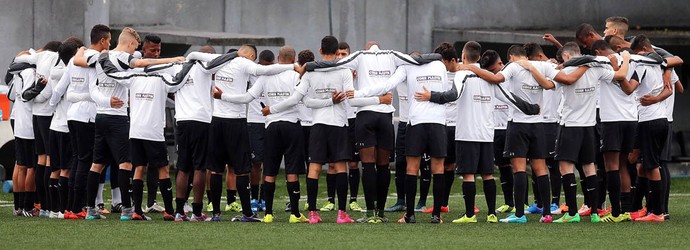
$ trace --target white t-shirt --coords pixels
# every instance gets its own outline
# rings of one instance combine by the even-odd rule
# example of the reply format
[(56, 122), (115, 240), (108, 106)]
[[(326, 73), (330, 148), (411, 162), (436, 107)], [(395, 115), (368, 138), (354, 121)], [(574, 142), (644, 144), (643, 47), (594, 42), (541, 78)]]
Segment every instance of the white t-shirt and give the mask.
[[(536, 81), (528, 70), (515, 63), (510, 63), (500, 72), (504, 77), (506, 82), (510, 89), (515, 95), (532, 104), (538, 104), (542, 103), (543, 95), (543, 89)], [(529, 61), (534, 67), (548, 79), (553, 79), (559, 72), (553, 67), (552, 63), (540, 61)], [(512, 115), (513, 122), (520, 123), (539, 123), (543, 122), (543, 118), (539, 115), (528, 116), (523, 113), (518, 109), (514, 109)]]
[[(262, 92), (258, 97), (250, 102), (247, 106), (247, 123), (259, 123), (266, 124), (266, 117), (262, 115), (261, 109), (262, 109), (261, 105), (262, 101), (265, 105), (266, 101), (265, 97)], [(264, 76), (251, 76), (248, 85), (250, 90), (259, 78), (266, 77)]]
[[(182, 67), (182, 65), (175, 64), (170, 67), (163, 70), (149, 73), (150, 76), (140, 76), (132, 78), (128, 84), (130, 99), (130, 128), (129, 137), (139, 139), (153, 141), (165, 141), (164, 130), (166, 123), (166, 114), (165, 110), (167, 98), (167, 94), (174, 92), (183, 85), (172, 86), (168, 85), (159, 77), (152, 76), (156, 74), (162, 74), (175, 75)], [(131, 69), (137, 73), (143, 73), (143, 69)]]
[[(65, 133), (69, 132), (67, 121), (67, 112), (71, 104), (72, 103), (64, 98), (61, 98), (56, 106), (54, 114), (49, 128), (54, 131)], [(57, 66), (52, 68), (50, 72), (50, 77), (49, 81), (58, 82), (60, 81), (66, 71), (66, 67), (62, 66)], [(55, 85), (50, 91), (55, 91)]]
[(494, 119), (494, 126), (495, 130), (506, 130), (508, 121), (510, 121), (509, 117), (512, 112), (511, 107), (507, 103), (502, 101), (497, 98), (493, 98), (494, 104), (494, 111), (493, 115)]
[(322, 124), (339, 127), (348, 126), (347, 109), (345, 101), (334, 105), (331, 99), (335, 90), (343, 93), (349, 90), (354, 90), (352, 74), (350, 70), (346, 69), (337, 70), (326, 72), (310, 72), (304, 75), (295, 90), (304, 96), (303, 100), (308, 107), (312, 107), (312, 112), (313, 124)]
[[(649, 64), (642, 62), (636, 63), (635, 72), (637, 74), (640, 84), (637, 90), (638, 98), (647, 95), (657, 96), (664, 90), (663, 76), (663, 72), (660, 66), (661, 65)], [(667, 119), (667, 106), (665, 102), (660, 102), (647, 106), (639, 106), (639, 117), (638, 115), (639, 122), (649, 121), (659, 119)]]
[[(600, 82), (599, 106), (600, 112), (600, 118), (602, 122), (633, 121), (637, 121), (637, 108), (638, 104), (634, 93), (629, 95), (622, 90), (619, 82), (614, 80), (607, 82)], [(601, 64), (611, 63), (609, 59), (605, 57), (598, 56), (596, 59)], [(627, 76), (628, 81), (634, 71), (634, 63), (630, 64)], [(618, 54), (614, 54), (618, 60), (617, 59), (619, 68), (623, 62), (623, 57)]]
[(396, 86), (396, 91), (398, 96), (399, 106), (398, 104), (399, 116), (399, 121), (401, 122), (405, 122), (405, 123), (409, 122), (409, 111), (410, 103), (407, 83), (406, 78), (405, 80)]
[[(127, 88), (121, 84), (115, 79), (109, 75), (104, 70), (103, 66), (100, 62), (96, 64), (96, 69), (98, 82), (90, 86), (90, 91), (92, 98), (97, 103), (97, 113), (101, 114), (123, 116), (127, 116), (127, 108), (129, 105), (129, 94)], [(131, 69), (129, 65), (135, 59), (132, 55), (123, 51), (116, 51), (112, 50), (108, 52), (110, 64), (116, 68), (117, 72), (125, 72)], [(113, 108), (110, 104), (111, 97), (117, 97), (125, 104), (119, 108)]]
[[(555, 88), (547, 90), (543, 90), (543, 98), (541, 108), (541, 114), (544, 123), (555, 123), (559, 122), (560, 115), (559, 111), (559, 107), (561, 102), (563, 92), (560, 85), (555, 84)], [(558, 65), (552, 64), (550, 64), (555, 67)]]
[[(65, 99), (72, 103), (67, 112), (67, 117), (68, 121), (77, 121), (85, 123), (94, 122), (96, 114), (96, 105), (91, 98), (89, 87), (92, 83), (94, 85), (97, 80), (95, 68), (74, 66), (72, 58), (68, 63), (65, 72), (55, 88), (50, 101), (50, 105), (56, 105), (64, 95)], [(99, 52), (89, 49), (84, 52), (84, 56), (92, 59), (98, 57)]]
[[(612, 82), (615, 73), (609, 65), (601, 64), (599, 65), (593, 65), (586, 71), (582, 77), (572, 84), (568, 85), (562, 85), (563, 97), (563, 105), (562, 116), (560, 124), (569, 127), (587, 127), (596, 125), (596, 104), (599, 82)], [(578, 69), (578, 67), (567, 67), (562, 70), (569, 74)]]
[[(50, 51), (43, 51), (34, 54), (24, 55), (15, 58), (15, 62), (22, 63), (28, 63), (36, 65), (35, 76), (36, 80), (43, 78), (49, 80), (51, 67), (52, 68), (56, 66), (60, 63), (58, 53)], [(52, 93), (51, 86), (46, 86), (33, 101), (32, 114), (40, 116), (51, 116), (55, 110), (55, 107), (50, 105), (48, 101)]]
[[(452, 101), (454, 102), (449, 102), (444, 104), (446, 111), (446, 126), (450, 126), (454, 127), (456, 126), (457, 116), (457, 106), (456, 101)], [(456, 72), (447, 72), (448, 85), (448, 89), (449, 89), (454, 85), (455, 73)]]
[(14, 130), (14, 136), (18, 138), (31, 140), (34, 139), (32, 109), (33, 101), (24, 101), (22, 97), (23, 92), (31, 88), (32, 84), (35, 80), (35, 68), (29, 68), (22, 71), (17, 75), (15, 75), (13, 79), (14, 83), (14, 88), (17, 98), (14, 104), (15, 125)]
[(676, 89), (675, 84), (679, 80), (679, 76), (676, 74), (675, 69), (672, 69), (671, 76), (671, 80), (672, 94), (665, 100), (664, 101), (666, 104), (666, 111), (667, 119), (669, 122), (673, 122), (673, 113), (675, 101), (675, 93)]

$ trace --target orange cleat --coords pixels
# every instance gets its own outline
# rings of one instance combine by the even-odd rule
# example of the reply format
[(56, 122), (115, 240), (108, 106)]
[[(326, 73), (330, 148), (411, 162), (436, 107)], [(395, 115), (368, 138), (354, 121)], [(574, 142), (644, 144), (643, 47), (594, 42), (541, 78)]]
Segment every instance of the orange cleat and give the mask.
[[(480, 211), (476, 205), (474, 207), (474, 214), (479, 214), (480, 212)], [(444, 212), (443, 210), (443, 206), (442, 208), (442, 212)], [(445, 212), (447, 213), (448, 211), (446, 210)], [(445, 207), (446, 209), (449, 207)]]
[(649, 213), (649, 214), (643, 217), (639, 217), (633, 220), (636, 222), (664, 222), (664, 215), (656, 215), (652, 213)]
[(559, 207), (559, 209), (562, 215), (563, 214), (564, 214), (568, 212), (568, 206), (564, 203), (562, 203)]
[[(440, 210), (440, 211), (444, 213), (448, 213), (449, 211), (449, 207), (447, 206), (442, 206)], [(433, 206), (428, 208), (427, 209), (422, 211), (422, 213), (432, 213), (433, 211)], [(478, 210), (475, 205), (475, 212), (476, 214)]]

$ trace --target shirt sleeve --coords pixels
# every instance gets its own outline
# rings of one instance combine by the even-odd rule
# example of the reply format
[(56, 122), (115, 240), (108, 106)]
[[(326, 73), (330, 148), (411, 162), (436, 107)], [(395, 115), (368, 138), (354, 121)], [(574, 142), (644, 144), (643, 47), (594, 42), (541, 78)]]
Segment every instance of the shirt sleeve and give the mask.
[(240, 64), (244, 72), (248, 73), (248, 74), (256, 76), (267, 75), (272, 75), (280, 73), (286, 71), (294, 69), (293, 64), (282, 64), (262, 65), (252, 62), (248, 60), (242, 60)]
[(14, 61), (17, 63), (23, 63), (36, 64), (38, 60), (39, 54), (29, 54), (27, 55), (22, 55), (15, 58)]
[(499, 73), (503, 75), (505, 79), (504, 83), (505, 82), (507, 82), (514, 77), (514, 76), (518, 71), (520, 66), (515, 63), (510, 63), (504, 67)]
[(543, 63), (540, 63), (544, 77), (550, 80), (554, 79), (559, 72), (555, 67), (555, 65), (545, 62), (541, 62)]
[(57, 105), (62, 97), (65, 93), (69, 85), (70, 75), (69, 71), (69, 67), (66, 67), (66, 69), (55, 86), (53, 90), (54, 93), (53, 93), (49, 102), (51, 106)]
[(599, 71), (599, 80), (601, 81), (608, 82), (612, 82), (615, 74), (615, 71), (609, 67), (610, 68), (598, 67), (596, 68), (590, 68), (587, 70), (597, 69), (595, 70)]
[(363, 51), (358, 51), (353, 53), (346, 57), (339, 60), (322, 61), (318, 61), (308, 62), (305, 67), (307, 71), (331, 71), (338, 68), (347, 68), (352, 70), (356, 70), (358, 66), (359, 62), (359, 57), (360, 59)]

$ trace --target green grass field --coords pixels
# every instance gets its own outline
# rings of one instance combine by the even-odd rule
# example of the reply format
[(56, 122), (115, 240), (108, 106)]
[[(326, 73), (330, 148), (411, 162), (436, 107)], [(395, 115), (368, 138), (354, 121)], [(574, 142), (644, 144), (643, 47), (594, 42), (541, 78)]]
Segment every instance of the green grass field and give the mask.
[[(559, 225), (538, 223), (538, 215), (528, 215), (528, 224), (485, 224), (486, 206), (483, 196), (478, 197), (478, 206), (482, 211), (479, 215), (480, 223), (472, 225), (457, 225), (449, 222), (463, 215), (464, 206), (460, 193), (460, 179), (456, 180), (450, 202), (451, 214), (443, 214), (445, 223), (440, 225), (430, 224), (428, 215), (418, 214), (418, 224), (399, 225), (393, 222), (386, 224), (359, 224), (339, 225), (335, 223), (336, 212), (321, 212), (324, 223), (315, 225), (287, 223), (288, 213), (282, 212), (283, 204), (287, 201), (285, 183), (278, 182), (275, 206), (276, 221), (272, 224), (255, 223), (249, 224), (228, 221), (235, 213), (223, 213), (224, 222), (218, 223), (164, 222), (160, 214), (153, 214), (154, 221), (118, 221), (115, 216), (102, 221), (76, 221), (13, 217), (11, 213), (12, 194), (0, 193), (0, 249), (61, 249), (92, 248), (121, 249), (174, 249), (191, 248), (195, 249), (226, 248), (305, 248), (309, 249), (322, 248), (354, 249), (389, 248), (489, 248), (494, 249), (547, 247), (552, 249), (629, 248), (637, 249), (688, 248), (688, 235), (690, 210), (684, 210), (690, 202), (690, 178), (675, 178), (673, 184), (670, 205), (672, 220), (660, 224), (644, 223), (594, 224), (586, 220), (578, 224)], [(319, 206), (326, 196), (325, 178), (321, 178)], [(400, 217), (402, 213), (389, 213), (388, 217), (393, 221)], [(306, 200), (306, 190), (303, 183), (301, 206)], [(388, 204), (394, 203), (395, 197), (389, 195)], [(361, 215), (354, 212), (350, 215), (356, 219)], [(433, 200), (430, 194), (427, 204), (431, 205)], [(360, 204), (364, 203), (360, 188)], [(106, 189), (105, 193), (108, 197), (110, 192)], [(480, 186), (477, 194), (482, 194)], [(502, 203), (502, 195), (497, 202)], [(391, 185), (391, 194), (395, 185)]]

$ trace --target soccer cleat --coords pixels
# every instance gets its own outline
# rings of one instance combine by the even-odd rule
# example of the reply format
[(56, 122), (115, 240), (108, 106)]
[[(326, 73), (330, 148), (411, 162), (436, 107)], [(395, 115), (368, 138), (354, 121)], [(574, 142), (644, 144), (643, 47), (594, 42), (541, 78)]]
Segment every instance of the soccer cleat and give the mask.
[(123, 208), (122, 204), (120, 203), (116, 203), (118, 204), (111, 205), (111, 209), (110, 212), (115, 213), (121, 213)]
[(169, 214), (166, 212), (164, 212), (163, 219), (165, 221), (175, 221), (175, 217), (174, 216)]
[(286, 212), (290, 212), (291, 210), (291, 204), (292, 203), (288, 202), (287, 201), (286, 206), (284, 211)]
[(578, 214), (574, 214), (576, 215), (572, 216), (568, 214), (564, 214), (562, 217), (552, 222), (555, 223), (575, 223), (580, 222), (580, 215)]
[(65, 219), (64, 214), (63, 212), (58, 212), (57, 219)]
[(504, 223), (527, 223), (527, 220), (525, 215), (518, 217), (514, 214), (512, 214), (507, 217), (503, 219), (500, 219), (499, 222)]
[(315, 224), (321, 222), (322, 220), (319, 215), (317, 211), (310, 211), (309, 213), (309, 217), (308, 222), (311, 224)]
[(215, 222), (221, 222), (221, 218), (220, 214), (213, 214), (211, 218), (206, 219), (206, 221)]
[(42, 218), (49, 218), (50, 214), (50, 211), (45, 210), (41, 209), (39, 212), (39, 217)]
[(539, 222), (544, 223), (552, 223), (553, 221), (553, 217), (550, 215), (545, 215), (540, 218)]
[(351, 201), (349, 204), (350, 211), (361, 212), (363, 209), (358, 205), (357, 201)]
[[(308, 203), (305, 203), (304, 206), (304, 211), (309, 211), (309, 208)], [(291, 210), (286, 211), (288, 212)]]
[(620, 215), (623, 216), (623, 221), (632, 221), (631, 215), (630, 212), (626, 212)]
[(121, 213), (120, 220), (124, 221), (129, 220), (131, 220), (134, 213), (134, 209), (130, 207), (131, 208), (123, 208)]
[(400, 218), (397, 222), (400, 224), (405, 224), (409, 223), (413, 224), (416, 223), (416, 219), (414, 214), (410, 216), (406, 216), (408, 215), (405, 213), (402, 218)]
[(513, 213), (515, 212), (515, 208), (506, 204), (502, 205), (495, 210), (496, 213)]
[(635, 212), (631, 212), (630, 215), (632, 221), (634, 221), (638, 218), (640, 218), (646, 216), (647, 214), (646, 208), (643, 207), (643, 208)]
[(338, 212), (338, 216), (336, 221), (339, 225), (340, 224), (354, 223), (354, 219), (353, 221), (348, 214), (343, 210), (339, 210)]
[(564, 203), (563, 203), (559, 206), (559, 210), (561, 214), (564, 214), (568, 212), (568, 206)]
[(105, 208), (104, 204), (100, 203), (102, 204), (98, 204), (97, 206), (99, 213), (106, 215), (104, 214), (110, 214), (110, 211)]
[(80, 219), (84, 219), (86, 216), (86, 210), (82, 210), (81, 212), (74, 214)]
[[(72, 220), (79, 219), (74, 213), (70, 211), (66, 211), (66, 212), (63, 216), (64, 219), (68, 219)], [(21, 216), (20, 214), (19, 216)]]
[(255, 213), (259, 210), (259, 201), (257, 199), (253, 199), (250, 201), (251, 211)]
[(39, 217), (40, 215), (40, 210), (41, 212), (40, 205), (41, 204), (36, 204), (33, 206), (35, 206), (32, 210), (28, 211), (28, 212), (32, 214), (32, 217)]
[(524, 212), (526, 213), (524, 214), (542, 214), (543, 212), (543, 208), (538, 207), (537, 203), (534, 203), (528, 207)]
[(87, 213), (85, 217), (86, 221), (87, 220), (105, 219), (107, 218), (99, 213), (97, 208), (93, 208), (87, 207)]
[(489, 223), (498, 223), (498, 220), (496, 215), (494, 214), (489, 214), (487, 217), (486, 221)]
[(441, 218), (440, 217), (440, 216), (433, 215), (430, 222), (433, 224), (442, 224), (443, 222)]
[(668, 214), (664, 214), (664, 221), (666, 221), (670, 220), (670, 215)]
[(365, 216), (356, 220), (357, 223), (367, 223), (371, 220), (369, 219), (373, 219), (373, 217), (370, 217), (365, 215)]
[(652, 213), (650, 213), (643, 217), (639, 217), (633, 221), (637, 222), (664, 222), (664, 218), (663, 214), (661, 215), (656, 215)]
[(561, 213), (559, 209), (559, 207), (557, 203), (551, 203), (550, 208), (551, 213), (552, 215), (556, 214), (560, 214)]
[(266, 214), (262, 220), (260, 220), (264, 223), (272, 223), (274, 219), (273, 215), (271, 214)]
[(60, 213), (51, 211), (50, 213), (49, 211), (49, 215), (48, 218), (53, 219), (57, 219), (59, 214)]
[(189, 213), (193, 211), (193, 209), (189, 204), (185, 202), (184, 207), (183, 205), (183, 210), (185, 213)]
[(625, 215), (623, 214), (618, 214), (620, 215), (616, 217), (611, 214), (609, 214), (601, 218), (601, 222), (610, 223), (617, 223), (625, 221)]
[(18, 216), (23, 217), (33, 217), (33, 214), (25, 210), (21, 210), (20, 215)]
[[(444, 213), (448, 213), (449, 211), (449, 207), (447, 206), (443, 206), (440, 208), (440, 212)], [(433, 211), (433, 207), (430, 207), (422, 211), (422, 213), (432, 213)], [(478, 213), (478, 207), (477, 209), (475, 205), (475, 213)]]
[(228, 212), (232, 211), (237, 212), (241, 212), (242, 210), (241, 205), (236, 201), (226, 205), (225, 207), (225, 211)]
[(186, 215), (178, 213), (176, 213), (174, 220), (176, 222), (178, 222), (189, 221), (188, 217)]
[(609, 207), (605, 209), (598, 209), (597, 212), (600, 217), (603, 217), (611, 213), (611, 207)]
[(154, 202), (152, 206), (148, 207), (146, 207), (145, 211), (144, 209), (144, 213), (160, 213), (165, 211), (165, 209), (161, 206), (155, 202)]
[(235, 217), (231, 218), (231, 220), (229, 221), (234, 222), (240, 222), (243, 216), (244, 215), (236, 215)]
[(600, 216), (596, 213), (592, 214), (591, 215), (590, 221), (593, 223), (597, 223), (601, 222)]
[(138, 220), (142, 221), (140, 220), (148, 221), (152, 220), (151, 217), (149, 217), (145, 215), (140, 215), (136, 212), (132, 214), (131, 220)]
[(405, 206), (402, 204), (397, 203), (392, 206), (383, 210), (386, 212), (396, 212), (403, 211), (405, 210)]
[(266, 209), (266, 203), (263, 199), (262, 201), (261, 199), (259, 207), (259, 211), (265, 211)]
[(326, 202), (319, 210), (323, 212), (332, 211), (335, 209), (335, 204), (330, 202), (331, 201), (326, 201)]
[(200, 216), (196, 216), (194, 213), (190, 218), (190, 221), (193, 222), (203, 222), (207, 221), (207, 217), (206, 214), (202, 213)]
[(241, 222), (261, 222), (261, 221), (256, 214), (252, 214), (254, 215), (247, 217), (249, 216), (243, 215), (240, 221)]
[(209, 202), (206, 208), (207, 212), (212, 212), (213, 210), (213, 206), (211, 202)]
[[(474, 208), (474, 212), (475, 214), (479, 214), (480, 212), (479, 208), (475, 205)], [(443, 211), (443, 206), (442, 208), (442, 213)], [(447, 210), (446, 212), (448, 212)], [(446, 207), (447, 209), (447, 206)]]
[(303, 215), (301, 213), (299, 217), (298, 217), (293, 214), (291, 214), (288, 222), (291, 223), (307, 223), (311, 221)]
[(591, 213), (591, 209), (585, 204), (584, 203), (578, 211), (578, 214), (581, 216), (589, 216)]
[(452, 223), (460, 224), (477, 223), (476, 215), (474, 215), (471, 217), (467, 217), (467, 215), (462, 215), (464, 216), (460, 218), (452, 221)]

